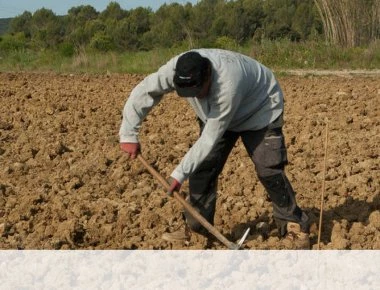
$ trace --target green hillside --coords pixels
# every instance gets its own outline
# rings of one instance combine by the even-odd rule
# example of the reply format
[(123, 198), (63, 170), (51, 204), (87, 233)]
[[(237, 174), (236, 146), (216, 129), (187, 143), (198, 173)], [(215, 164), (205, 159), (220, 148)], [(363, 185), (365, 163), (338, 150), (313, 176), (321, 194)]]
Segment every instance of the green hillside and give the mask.
[(10, 22), (12, 18), (0, 18), (0, 35), (1, 35), (5, 34), (8, 30), (10, 23)]

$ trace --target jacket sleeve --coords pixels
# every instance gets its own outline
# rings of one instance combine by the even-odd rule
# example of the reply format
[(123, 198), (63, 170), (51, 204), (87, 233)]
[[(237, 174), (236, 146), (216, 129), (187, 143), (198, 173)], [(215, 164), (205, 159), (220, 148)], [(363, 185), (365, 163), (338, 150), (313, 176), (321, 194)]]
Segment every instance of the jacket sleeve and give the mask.
[(205, 126), (200, 137), (186, 154), (180, 163), (171, 174), (172, 177), (182, 183), (188, 178), (207, 157), (227, 129), (240, 103), (240, 96), (236, 95), (236, 91), (233, 84), (227, 81), (216, 95), (210, 99), (210, 109)]
[(123, 116), (121, 126), (119, 131), (120, 143), (126, 142), (137, 143), (139, 130), (144, 119), (149, 112), (155, 105), (159, 103), (163, 95), (174, 90), (173, 77), (176, 60), (176, 56), (156, 72), (148, 76), (133, 89), (123, 109)]

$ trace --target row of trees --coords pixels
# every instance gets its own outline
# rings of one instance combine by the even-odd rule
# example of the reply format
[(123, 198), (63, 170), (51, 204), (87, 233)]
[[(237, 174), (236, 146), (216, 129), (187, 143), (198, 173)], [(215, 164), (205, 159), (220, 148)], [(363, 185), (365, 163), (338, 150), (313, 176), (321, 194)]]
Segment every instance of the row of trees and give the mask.
[(148, 8), (138, 8), (131, 10), (123, 10), (117, 2), (110, 2), (106, 9), (101, 12), (96, 11), (92, 6), (86, 5), (71, 8), (66, 16), (57, 16), (50, 10), (42, 8), (34, 13), (25, 12), (12, 20), (10, 26), (10, 34), (16, 37), (16, 43), (28, 43), (31, 47), (40, 49), (62, 47), (91, 47), (98, 50), (147, 50), (157, 47), (170, 47), (187, 41), (191, 46), (199, 45), (206, 46), (223, 45), (224, 41), (240, 44), (253, 38), (260, 40), (264, 38), (272, 39), (283, 38), (289, 38), (293, 40), (304, 40), (322, 34), (322, 24), (315, 6), (313, 0), (239, 0), (235, 1), (215, 0), (203, 0), (194, 5), (188, 3), (183, 5), (175, 3), (169, 5), (164, 4), (155, 12)]
[[(106, 9), (101, 12), (96, 11), (92, 6), (86, 5), (71, 8), (65, 16), (57, 16), (50, 10), (42, 8), (34, 13), (26, 12), (14, 18), (11, 22), (8, 36), (3, 38), (3, 44), (7, 39), (10, 46), (27, 46), (37, 49), (55, 48), (59, 47), (69, 54), (74, 52), (75, 48), (88, 47), (101, 51), (116, 50), (147, 50), (157, 47), (170, 47), (187, 42), (191, 47), (198, 46), (223, 46), (230, 44), (240, 45), (248, 41), (260, 41), (264, 39), (272, 39), (287, 38), (293, 41), (298, 41), (319, 38), (323, 35), (323, 28), (328, 29), (324, 11), (324, 2), (328, 0), (237, 0), (233, 1), (219, 0), (201, 0), (195, 5), (188, 3), (184, 5), (178, 4), (163, 5), (155, 12), (148, 8), (138, 8), (131, 10), (123, 10), (117, 2), (110, 2)], [(345, 0), (365, 4), (377, 2), (375, 0)]]

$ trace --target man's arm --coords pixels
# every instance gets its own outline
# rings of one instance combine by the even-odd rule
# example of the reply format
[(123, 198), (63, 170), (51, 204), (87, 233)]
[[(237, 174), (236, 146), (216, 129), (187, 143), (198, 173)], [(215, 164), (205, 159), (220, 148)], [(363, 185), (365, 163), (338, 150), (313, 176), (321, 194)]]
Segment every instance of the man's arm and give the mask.
[(199, 165), (203, 162), (227, 129), (231, 121), (241, 102), (241, 96), (236, 94), (235, 85), (230, 83), (226, 83), (217, 95), (210, 100), (210, 111), (207, 117), (207, 121), (200, 137), (184, 157), (181, 162), (172, 173), (171, 177), (181, 183), (182, 183), (188, 178), (190, 174), (194, 172)]
[(176, 56), (156, 72), (148, 76), (133, 89), (123, 109), (123, 118), (119, 132), (120, 143), (138, 143), (138, 133), (142, 123), (146, 116), (153, 107), (160, 102), (163, 95), (174, 90), (173, 77), (176, 60)]

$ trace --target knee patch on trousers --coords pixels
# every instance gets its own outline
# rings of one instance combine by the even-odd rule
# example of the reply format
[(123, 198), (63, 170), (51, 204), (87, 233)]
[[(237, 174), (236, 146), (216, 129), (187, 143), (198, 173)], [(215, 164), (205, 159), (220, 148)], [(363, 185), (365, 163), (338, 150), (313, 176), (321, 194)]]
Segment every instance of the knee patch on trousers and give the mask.
[(265, 149), (263, 150), (263, 154), (264, 154), (262, 162), (263, 166), (268, 167), (276, 167), (287, 164), (287, 155), (284, 138), (283, 135), (270, 135), (264, 137), (264, 145)]
[(280, 131), (273, 130), (267, 131), (262, 141), (258, 146), (253, 154), (252, 158), (256, 166), (256, 169), (259, 176), (271, 176), (280, 173), (288, 162), (286, 149), (284, 137), (280, 129)]

